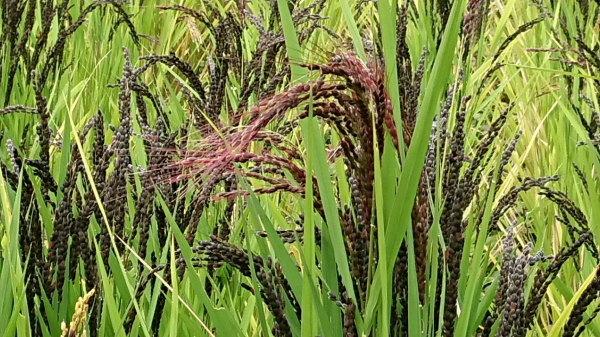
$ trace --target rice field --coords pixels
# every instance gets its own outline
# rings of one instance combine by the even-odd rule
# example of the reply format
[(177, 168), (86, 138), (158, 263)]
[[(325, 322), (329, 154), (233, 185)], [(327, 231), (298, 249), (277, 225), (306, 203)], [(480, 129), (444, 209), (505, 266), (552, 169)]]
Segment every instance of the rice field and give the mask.
[(600, 2), (596, 0), (339, 0), (217, 0), (2, 0), (0, 8), (0, 336), (375, 336), (469, 337), (474, 336), (600, 336), (600, 181)]

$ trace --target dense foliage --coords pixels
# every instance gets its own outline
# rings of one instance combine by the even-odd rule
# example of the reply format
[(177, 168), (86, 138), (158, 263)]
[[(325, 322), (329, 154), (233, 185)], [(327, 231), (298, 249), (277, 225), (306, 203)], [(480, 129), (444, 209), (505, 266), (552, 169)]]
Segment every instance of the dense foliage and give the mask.
[(555, 1), (448, 0), (390, 1), (197, 1), (163, 2), (143, 1), (5, 0), (0, 5), (0, 201), (0, 287), (0, 332), (7, 336), (182, 336), (599, 336), (600, 257), (598, 250), (600, 195), (597, 176), (600, 154), (600, 4), (597, 0)]

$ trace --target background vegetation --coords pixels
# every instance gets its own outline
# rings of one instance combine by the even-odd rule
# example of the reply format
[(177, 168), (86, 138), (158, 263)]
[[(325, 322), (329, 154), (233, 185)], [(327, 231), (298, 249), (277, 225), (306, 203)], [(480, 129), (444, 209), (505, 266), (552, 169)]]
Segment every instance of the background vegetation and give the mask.
[(0, 2), (0, 334), (7, 336), (588, 336), (600, 335), (600, 277), (598, 245), (600, 206), (599, 166), (600, 88), (600, 3), (596, 0), (548, 0), (282, 1), (7, 0)]

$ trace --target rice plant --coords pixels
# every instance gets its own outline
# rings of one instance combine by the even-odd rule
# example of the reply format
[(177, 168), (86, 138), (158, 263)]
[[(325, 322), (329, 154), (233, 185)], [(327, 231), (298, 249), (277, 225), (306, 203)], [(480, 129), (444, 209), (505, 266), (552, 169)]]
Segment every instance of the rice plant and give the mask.
[(160, 336), (167, 335), (224, 336), (593, 336), (600, 333), (598, 298), (600, 290), (596, 220), (600, 201), (597, 185), (599, 102), (598, 2), (583, 0), (568, 4), (558, 1), (509, 2), (495, 1), (220, 1), (181, 2), (33, 0), (2, 2), (0, 84), (1, 166), (0, 283), (6, 291), (0, 302), (0, 330), (6, 336)]

